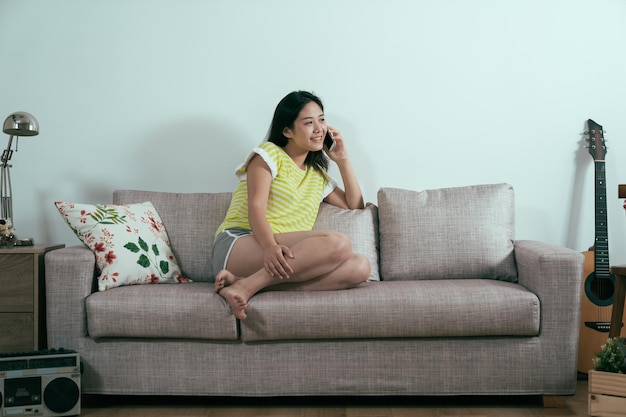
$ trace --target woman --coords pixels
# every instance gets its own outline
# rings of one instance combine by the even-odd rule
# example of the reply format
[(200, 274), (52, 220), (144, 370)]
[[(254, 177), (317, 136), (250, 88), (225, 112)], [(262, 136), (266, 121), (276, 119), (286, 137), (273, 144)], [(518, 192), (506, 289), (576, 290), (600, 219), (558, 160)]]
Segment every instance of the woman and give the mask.
[[(262, 289), (320, 291), (352, 288), (367, 280), (370, 274), (370, 265), (368, 259), (352, 252), (351, 242), (345, 235), (332, 231), (312, 231), (321, 201), (346, 209), (360, 209), (364, 207), (361, 190), (347, 154), (344, 140), (339, 131), (327, 125), (321, 100), (310, 92), (298, 91), (289, 94), (280, 101), (275, 111), (267, 140), (254, 150), (236, 172), (240, 179), (224, 221), (217, 231), (212, 260), (216, 270), (215, 289), (229, 304), (234, 315), (241, 320), (245, 319), (248, 300)], [(328, 160), (324, 155), (323, 143), (328, 130), (337, 144), (327, 155), (337, 164), (343, 180), (345, 191), (327, 174)]]

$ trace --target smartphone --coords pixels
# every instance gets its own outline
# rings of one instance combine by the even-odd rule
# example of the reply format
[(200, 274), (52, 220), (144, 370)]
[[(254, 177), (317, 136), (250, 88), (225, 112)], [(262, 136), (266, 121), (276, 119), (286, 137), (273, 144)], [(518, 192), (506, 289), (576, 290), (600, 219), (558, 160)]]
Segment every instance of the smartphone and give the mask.
[(325, 146), (327, 152), (331, 152), (335, 149), (336, 143), (332, 136), (332, 134), (328, 128), (324, 141), (324, 148)]

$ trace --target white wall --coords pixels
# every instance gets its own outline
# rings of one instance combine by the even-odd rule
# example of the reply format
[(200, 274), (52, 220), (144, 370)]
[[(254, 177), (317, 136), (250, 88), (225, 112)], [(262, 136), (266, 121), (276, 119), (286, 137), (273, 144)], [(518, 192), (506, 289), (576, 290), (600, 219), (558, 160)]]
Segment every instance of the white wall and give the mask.
[(594, 242), (594, 161), (583, 145), (585, 122), (590, 117), (605, 127), (609, 146), (606, 169), (612, 263), (626, 263), (626, 215), (617, 196), (617, 184), (626, 183), (626, 105), (626, 3), (622, 0), (455, 0), (319, 1), (267, 0), (212, 1), (190, 0), (0, 0), (0, 119), (19, 109), (33, 113), (40, 121), (41, 135), (22, 139), (12, 162), (15, 220), (19, 236), (33, 236), (36, 242), (78, 243), (53, 207), (53, 201), (109, 202), (114, 188), (130, 188), (185, 192), (230, 191), (235, 185), (233, 170), (250, 148), (264, 137), (277, 101), (294, 89), (314, 90), (325, 101), (328, 120), (345, 134), (367, 200), (375, 202), (377, 190), (383, 185), (417, 190), (482, 183), (510, 182), (516, 190), (517, 238), (542, 240), (584, 251)]

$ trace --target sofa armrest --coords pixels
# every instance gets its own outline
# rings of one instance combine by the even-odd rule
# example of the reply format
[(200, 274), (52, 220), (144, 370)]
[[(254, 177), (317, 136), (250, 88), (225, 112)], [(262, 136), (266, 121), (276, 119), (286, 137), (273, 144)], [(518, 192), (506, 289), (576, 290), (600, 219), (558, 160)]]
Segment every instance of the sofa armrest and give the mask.
[(91, 250), (84, 246), (72, 246), (48, 252), (45, 256), (46, 315), (48, 346), (52, 348), (60, 347), (79, 350), (80, 346), (80, 341), (87, 333), (85, 305), (85, 298), (94, 291), (95, 267), (95, 256)]
[(581, 253), (571, 249), (531, 240), (520, 240), (514, 242), (519, 284), (536, 294), (540, 298), (541, 308), (541, 333), (552, 332), (555, 339), (562, 338), (576, 338), (571, 340), (573, 346), (577, 345), (578, 331), (582, 291), (583, 267), (584, 258)]

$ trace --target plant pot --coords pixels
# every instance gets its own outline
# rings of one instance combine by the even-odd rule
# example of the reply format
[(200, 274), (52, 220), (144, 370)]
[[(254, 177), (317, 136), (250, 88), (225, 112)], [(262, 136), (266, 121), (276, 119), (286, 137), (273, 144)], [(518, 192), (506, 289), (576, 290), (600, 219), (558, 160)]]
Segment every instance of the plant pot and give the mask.
[(593, 417), (626, 417), (626, 374), (622, 374), (590, 370), (588, 376), (588, 414)]

